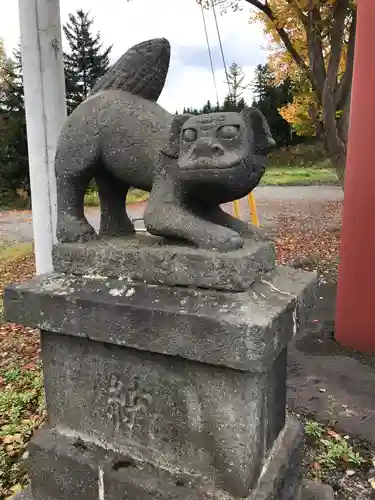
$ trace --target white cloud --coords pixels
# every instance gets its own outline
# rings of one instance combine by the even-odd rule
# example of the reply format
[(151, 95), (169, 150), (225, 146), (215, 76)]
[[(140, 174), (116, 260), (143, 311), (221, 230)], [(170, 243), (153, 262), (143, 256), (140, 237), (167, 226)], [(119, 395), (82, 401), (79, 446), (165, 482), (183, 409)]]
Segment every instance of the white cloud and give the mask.
[[(118, 59), (130, 46), (147, 39), (157, 37), (165, 37), (170, 41), (172, 48), (172, 62), (167, 84), (160, 99), (160, 104), (172, 112), (185, 106), (201, 107), (209, 98), (212, 102), (216, 100), (212, 76), (210, 68), (201, 11), (194, 0), (117, 0), (60, 0), (62, 23), (66, 21), (69, 13), (81, 8), (85, 11), (90, 11), (95, 20), (94, 28), (100, 32), (105, 45), (113, 44), (113, 60)], [(228, 65), (235, 60), (243, 66), (249, 82), (253, 75), (254, 66), (265, 59), (265, 53), (262, 48), (266, 42), (260, 27), (248, 24), (248, 10), (245, 3), (244, 10), (218, 17), (225, 53), (228, 57)], [(0, 18), (0, 35), (5, 41), (6, 50), (10, 52), (18, 43), (19, 36), (17, 2), (13, 0), (8, 2), (6, 14)], [(223, 67), (218, 48), (218, 40), (212, 12), (205, 12), (210, 40), (215, 58), (214, 63), (219, 96), (224, 97), (226, 93)], [(192, 54), (191, 60), (185, 61), (190, 49)], [(199, 61), (194, 62), (195, 53)], [(251, 99), (249, 91), (245, 97)]]

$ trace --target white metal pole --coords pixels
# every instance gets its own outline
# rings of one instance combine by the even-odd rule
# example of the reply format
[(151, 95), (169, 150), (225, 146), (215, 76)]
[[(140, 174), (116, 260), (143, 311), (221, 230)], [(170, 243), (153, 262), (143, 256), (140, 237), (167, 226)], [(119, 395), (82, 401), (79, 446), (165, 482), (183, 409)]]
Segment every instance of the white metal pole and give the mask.
[(54, 169), (54, 158), (58, 136), (66, 116), (65, 83), (64, 78), (62, 44), (59, 0), (19, 0), (19, 12), (26, 115), (31, 191), (34, 239), (37, 274), (52, 272), (52, 247), (56, 239), (56, 183)]

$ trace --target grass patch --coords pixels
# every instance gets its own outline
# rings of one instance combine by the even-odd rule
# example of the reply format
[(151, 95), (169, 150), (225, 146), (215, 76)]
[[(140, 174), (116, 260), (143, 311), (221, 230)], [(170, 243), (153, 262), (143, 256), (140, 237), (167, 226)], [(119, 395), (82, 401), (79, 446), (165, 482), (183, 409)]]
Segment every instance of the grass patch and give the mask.
[(16, 192), (6, 191), (0, 191), (0, 211), (15, 210), (26, 210), (31, 208), (30, 200), (27, 194), (24, 190), (21, 189)]
[(341, 468), (345, 470), (352, 468), (356, 469), (369, 462), (369, 458), (362, 455), (359, 451), (355, 451), (354, 447), (349, 441), (349, 436), (342, 436), (336, 432), (327, 428), (322, 424), (313, 420), (309, 420), (305, 422), (305, 430), (306, 434), (314, 448), (314, 458), (313, 469), (323, 474), (336, 469)]
[(0, 368), (0, 498), (9, 498), (20, 491), (28, 483), (27, 473), (24, 467), (22, 458), (25, 452), (26, 446), (34, 431), (44, 422), (45, 415), (44, 387), (41, 367), (39, 366), (34, 370), (22, 370), (15, 365)]
[(331, 163), (328, 157), (327, 151), (322, 141), (314, 141), (312, 142), (305, 142), (298, 144), (279, 148), (272, 151), (269, 156), (268, 164), (277, 167), (314, 167), (319, 166), (332, 167)]
[(0, 269), (5, 265), (17, 260), (23, 257), (30, 255), (32, 252), (32, 243), (21, 243), (23, 244), (13, 245), (0, 246)]
[(336, 173), (333, 169), (328, 168), (312, 167), (271, 167), (267, 169), (261, 183), (263, 185), (272, 185), (276, 186), (291, 185), (307, 185), (330, 184), (338, 184), (338, 179)]
[(333, 487), (340, 500), (350, 500), (362, 498), (373, 498), (375, 486), (375, 479), (372, 474), (375, 464), (370, 444), (340, 433), (334, 430), (334, 421), (326, 425), (309, 418), (300, 416), (304, 424), (306, 436), (303, 460), (303, 474), (308, 479), (325, 483)]
[(99, 206), (99, 200), (98, 193), (95, 191), (88, 193), (85, 196), (84, 205), (90, 207), (95, 207)]
[(134, 203), (144, 201), (148, 199), (149, 195), (149, 193), (138, 189), (133, 189), (131, 190), (130, 190), (127, 196), (126, 202), (129, 203)]
[[(149, 193), (138, 189), (131, 189), (127, 196), (126, 203), (134, 203), (143, 201), (148, 199)], [(97, 191), (91, 191), (85, 195), (85, 206), (91, 207), (95, 207), (99, 206), (99, 197)]]

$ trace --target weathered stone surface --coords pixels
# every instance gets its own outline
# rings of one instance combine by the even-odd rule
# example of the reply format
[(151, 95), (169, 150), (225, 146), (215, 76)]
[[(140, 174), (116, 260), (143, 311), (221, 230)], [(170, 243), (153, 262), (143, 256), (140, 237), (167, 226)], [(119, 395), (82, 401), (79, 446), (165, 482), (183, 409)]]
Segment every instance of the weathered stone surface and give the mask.
[(264, 417), (266, 422), (265, 424), (266, 434), (266, 446), (267, 452), (272, 447), (275, 440), (285, 425), (286, 407), (286, 392), (287, 370), (287, 348), (285, 348), (279, 355), (271, 366), (267, 375), (267, 379), (265, 383), (267, 390), (265, 413)]
[(165, 239), (149, 236), (139, 235), (122, 239), (106, 239), (78, 244), (60, 244), (55, 247), (53, 253), (54, 268), (56, 272), (79, 275), (99, 275), (111, 277), (121, 277), (126, 280), (169, 285), (176, 285), (224, 290), (245, 291), (250, 287), (258, 276), (272, 270), (275, 266), (275, 250), (272, 242), (246, 238), (244, 248), (228, 252), (198, 249), (192, 246), (173, 244), (167, 243)]
[[(283, 267), (255, 282), (249, 291), (238, 293), (143, 284), (95, 276), (68, 276), (59, 274), (38, 278), (26, 284), (6, 288), (5, 309), (7, 320), (41, 328), (47, 402), (50, 424), (67, 436), (79, 437), (87, 443), (93, 443), (102, 450), (115, 449), (122, 454), (157, 468), (182, 471), (192, 477), (202, 476), (210, 483), (234, 496), (244, 497), (257, 487), (257, 500), (293, 500), (299, 480), (299, 446), (292, 447), (285, 423), (286, 346), (314, 301), (316, 275)], [(79, 468), (65, 461), (54, 469), (62, 476), (79, 469), (95, 483), (97, 471), (87, 462), (79, 462)], [(282, 438), (281, 448), (288, 458), (282, 473), (272, 471), (271, 463), (265, 468), (268, 459), (274, 456), (275, 445)], [(66, 495), (74, 499), (75, 489), (85, 491), (75, 473), (74, 479), (57, 482), (73, 489)], [(44, 475), (39, 486), (34, 486), (39, 495), (48, 495), (41, 485), (48, 478)], [(124, 487), (112, 485), (114, 499)], [(164, 485), (159, 482), (161, 493), (154, 493), (162, 498)], [(42, 464), (40, 457), (34, 463)]]
[(333, 489), (329, 486), (321, 484), (305, 481), (302, 487), (301, 500), (334, 500), (335, 497)]
[[(222, 490), (216, 478), (210, 478), (200, 474), (190, 474), (186, 471), (157, 467), (109, 448), (103, 449), (94, 444), (79, 438), (77, 434), (66, 436), (55, 430), (42, 429), (31, 441), (29, 463), (32, 479), (33, 500), (57, 500), (70, 499), (91, 500), (95, 498), (110, 500), (143, 500), (180, 498), (184, 500), (203, 499), (229, 500), (239, 497)], [(268, 460), (264, 465), (261, 477), (251, 490), (238, 495), (253, 500), (300, 500), (297, 496), (300, 486), (300, 474), (299, 459), (302, 442), (301, 426), (297, 421), (289, 419), (285, 430), (280, 436)]]
[(77, 439), (69, 440), (61, 436), (57, 432), (44, 429), (36, 434), (30, 442), (28, 448), (29, 454), (28, 467), (31, 478), (31, 487), (34, 500), (89, 500), (98, 498), (99, 464), (105, 460), (105, 452), (98, 447), (94, 451), (85, 445), (81, 446)]
[[(241, 497), (250, 500), (300, 500), (300, 471), (302, 444), (301, 426), (294, 419), (285, 419), (285, 398), (287, 346), (315, 302), (316, 275), (286, 267), (277, 267), (268, 272), (260, 268), (256, 281), (244, 291), (238, 292), (136, 282), (115, 268), (116, 256), (126, 255), (125, 246), (114, 241), (82, 246), (80, 270), (77, 275), (60, 273), (41, 277), (24, 284), (7, 287), (5, 291), (5, 315), (8, 320), (41, 329), (46, 395), (50, 427), (35, 435), (30, 448), (30, 465), (34, 500), (90, 500), (97, 498), (111, 500), (192, 499), (205, 498), (228, 500)], [(69, 251), (67, 255), (58, 254), (59, 265), (76, 266), (74, 254)], [(111, 262), (104, 277), (104, 268), (92, 267), (99, 246), (102, 266), (107, 259)], [(105, 254), (109, 244), (118, 249), (109, 259)], [(248, 245), (269, 246), (267, 242), (255, 240)], [(184, 269), (185, 273), (195, 265), (190, 259)], [(85, 251), (91, 248), (97, 249), (87, 258)]]
[(130, 49), (107, 73), (94, 88), (91, 96), (79, 105), (68, 118), (60, 134), (55, 160), (58, 214), (57, 235), (60, 242), (84, 241), (97, 237), (84, 215), (84, 194), (89, 183), (94, 177), (98, 187), (101, 210), (100, 234), (107, 236), (123, 236), (134, 232), (134, 228), (124, 209), (126, 196), (130, 186), (150, 191), (150, 197), (144, 217), (148, 232), (169, 238), (181, 238), (201, 248), (236, 249), (243, 245), (242, 233), (248, 229), (246, 225), (222, 211), (219, 204), (244, 197), (258, 185), (264, 173), (267, 151), (275, 144), (265, 117), (256, 108), (246, 108), (240, 113), (214, 113), (202, 116), (182, 115), (173, 116), (155, 103), (165, 83), (170, 61), (170, 45), (166, 39), (155, 39), (138, 44)]
[(126, 283), (122, 280), (88, 277), (69, 277), (58, 274), (35, 279), (24, 284), (5, 287), (5, 315), (8, 321), (55, 332), (172, 356), (177, 356), (196, 361), (248, 371), (268, 371), (273, 361), (284, 349), (305, 319), (308, 310), (314, 304), (316, 275), (285, 267), (278, 267), (273, 274), (256, 282), (249, 292), (235, 293)]
[[(51, 426), (79, 433), (82, 437), (100, 443), (104, 447), (110, 446), (152, 463), (166, 466), (216, 479), (216, 484), (240, 496), (255, 484), (268, 451), (285, 424), (285, 396), (274, 394), (272, 385), (274, 381), (272, 375), (238, 371), (184, 360), (180, 358), (163, 356), (71, 337), (43, 332), (42, 339), (46, 395)], [(279, 360), (285, 362), (284, 352)], [(274, 413), (275, 407), (280, 407), (279, 412)], [(286, 384), (285, 372), (282, 384)]]
[[(307, 481), (303, 481), (303, 484), (300, 499), (297, 494), (293, 500), (334, 500), (334, 493), (331, 487), (314, 483)], [(22, 494), (16, 495), (15, 500), (34, 500), (29, 489), (26, 489)], [(176, 494), (174, 491), (175, 496), (171, 498), (174, 498), (172, 500), (181, 498), (180, 491), (179, 489)], [(169, 497), (165, 494), (164, 498), (169, 500)], [(141, 497), (136, 497), (141, 500), (145, 500), (145, 499)], [(193, 500), (199, 500), (196, 496)], [(159, 500), (159, 498), (154, 496), (153, 498), (157, 498)], [(223, 500), (224, 496), (220, 499)], [(202, 499), (202, 496), (198, 497)], [(146, 500), (148, 500), (147, 496)]]
[(289, 417), (284, 428), (273, 445), (273, 447), (263, 468), (256, 490), (249, 495), (249, 500), (298, 500), (301, 484), (301, 469), (303, 446), (303, 429), (300, 423), (296, 419)]

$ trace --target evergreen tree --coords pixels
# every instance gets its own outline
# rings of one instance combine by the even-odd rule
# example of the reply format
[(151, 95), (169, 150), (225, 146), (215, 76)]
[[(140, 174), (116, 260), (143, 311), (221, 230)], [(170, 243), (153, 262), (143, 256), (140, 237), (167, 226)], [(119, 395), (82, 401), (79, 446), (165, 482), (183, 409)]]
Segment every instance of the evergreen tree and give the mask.
[(242, 97), (238, 100), (237, 105), (237, 111), (240, 112), (247, 107), (247, 105), (243, 97)]
[(207, 114), (217, 112), (221, 110), (221, 108), (219, 104), (213, 105), (212, 104), (210, 100), (209, 99), (200, 111), (199, 109), (199, 114)]
[(218, 112), (228, 112), (230, 111), (235, 112), (239, 112), (243, 110), (247, 106), (245, 101), (242, 97), (238, 100), (237, 104), (234, 104), (230, 95), (228, 95), (225, 99), (222, 105), (213, 105), (209, 99), (200, 109), (187, 107), (184, 106), (183, 113), (187, 113), (195, 115), (200, 115)]
[(228, 94), (224, 100), (223, 104), (221, 107), (220, 111), (227, 112), (237, 112), (237, 106), (236, 102), (231, 94)]
[(183, 113), (186, 113), (196, 115), (208, 114), (211, 113), (221, 111), (221, 107), (217, 105), (212, 105), (211, 101), (207, 99), (207, 101), (203, 106), (201, 109), (194, 108), (184, 107)]
[(4, 66), (4, 84), (2, 90), (0, 105), (1, 110), (18, 117), (19, 118), (25, 118), (24, 94), (23, 83), (22, 69), (21, 52), (19, 48), (13, 51), (13, 59), (7, 59)]
[(252, 86), (253, 93), (257, 102), (260, 102), (269, 99), (270, 88), (273, 88), (273, 78), (268, 65), (266, 64), (260, 64), (256, 67), (255, 74)]
[(269, 124), (273, 136), (276, 142), (280, 146), (292, 143), (292, 133), (290, 125), (283, 119), (278, 110), (286, 104), (292, 101), (292, 85), (289, 79), (276, 86), (274, 77), (267, 64), (265, 65), (258, 65), (255, 72), (255, 76), (253, 84), (253, 91), (254, 97), (253, 106), (257, 107), (265, 116)]
[[(197, 115), (200, 114), (198, 109), (194, 108), (186, 107), (185, 106), (182, 113), (185, 114)], [(176, 114), (178, 114), (177, 112)]]
[(89, 14), (80, 9), (74, 14), (69, 14), (69, 21), (63, 26), (63, 30), (68, 42), (70, 49), (69, 53), (64, 53), (64, 59), (66, 86), (67, 102), (68, 112), (71, 113), (75, 108), (79, 104), (87, 97), (90, 91), (100, 77), (104, 76), (110, 65), (110, 54), (113, 46), (104, 49), (98, 32), (95, 36), (92, 32), (92, 27), (94, 19), (89, 17)]
[(229, 88), (229, 94), (227, 98), (228, 102), (229, 103), (230, 99), (236, 108), (238, 100), (242, 97), (243, 91), (249, 88), (249, 84), (246, 84), (245, 81), (246, 77), (243, 70), (241, 66), (234, 62), (231, 64), (227, 73), (227, 81)]
[(8, 58), (4, 65), (3, 78), (0, 95), (0, 125), (1, 129), (0, 138), (0, 191), (14, 193), (20, 189), (25, 189), (30, 196), (30, 191), (28, 157), (23, 83), (21, 59), (21, 54), (19, 48), (13, 52), (13, 60)]

